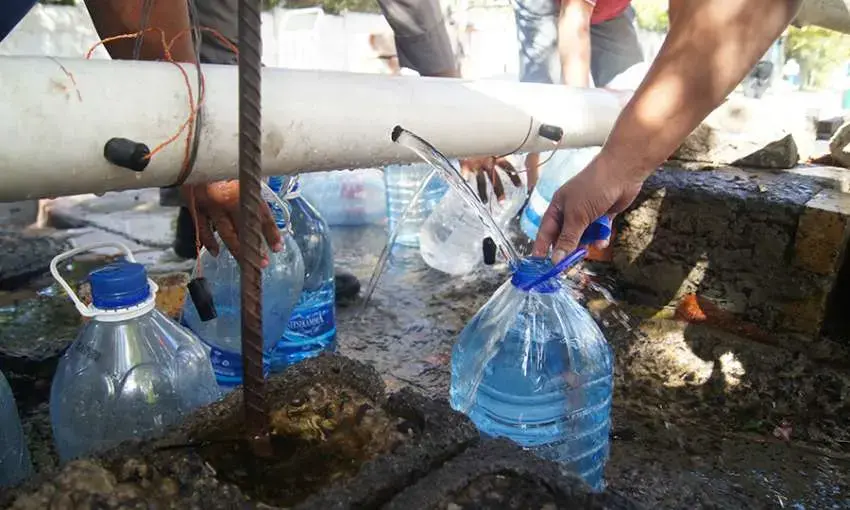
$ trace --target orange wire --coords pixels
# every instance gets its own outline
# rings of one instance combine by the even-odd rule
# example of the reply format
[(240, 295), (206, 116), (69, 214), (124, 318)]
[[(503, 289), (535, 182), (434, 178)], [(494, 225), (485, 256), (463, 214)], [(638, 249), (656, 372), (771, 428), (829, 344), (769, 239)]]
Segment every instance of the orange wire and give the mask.
[[(171, 49), (180, 38), (191, 32), (195, 28), (190, 28), (183, 30), (167, 41), (163, 30), (155, 27), (150, 27), (136, 32), (117, 35), (103, 39), (94, 44), (86, 53), (85, 58), (90, 59), (95, 49), (110, 42), (126, 39), (136, 39), (151, 31), (159, 32), (165, 60), (173, 64), (180, 70), (187, 88), (190, 114), (175, 134), (152, 149), (144, 158), (149, 159), (179, 138), (184, 131), (188, 128), (184, 154), (184, 159), (181, 169), (181, 175), (186, 172), (191, 160), (191, 150), (194, 124), (201, 107), (205, 98), (205, 79), (202, 71), (199, 76), (199, 92), (197, 104), (195, 103), (193, 91), (190, 83), (188, 74), (181, 64), (173, 60)], [(201, 241), (194, 191), (190, 188), (188, 192), (188, 200), (195, 231), (196, 253), (196, 273), (198, 277), (202, 276), (202, 267), (200, 263), (200, 251)], [(233, 52), (238, 58), (239, 52), (237, 46), (215, 29), (207, 27), (198, 27), (202, 31), (209, 32)]]

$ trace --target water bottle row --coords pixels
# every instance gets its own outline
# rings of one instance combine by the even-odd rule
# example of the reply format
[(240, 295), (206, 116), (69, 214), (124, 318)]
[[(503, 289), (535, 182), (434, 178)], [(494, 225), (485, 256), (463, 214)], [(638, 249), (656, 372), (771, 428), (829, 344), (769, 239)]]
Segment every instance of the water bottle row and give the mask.
[[(160, 433), (193, 410), (221, 398), (221, 394), (242, 382), (241, 342), (240, 273), (236, 259), (223, 247), (217, 258), (202, 250), (183, 310), (182, 326), (160, 313), (155, 306), (157, 287), (124, 246), (125, 259), (89, 273), (92, 302), (85, 305), (59, 273), (59, 263), (98, 245), (69, 251), (55, 258), (50, 270), (87, 321), (59, 363), (51, 386), (50, 405), (51, 423), (57, 450), (62, 462), (111, 447), (124, 440)], [(266, 366), (271, 371), (278, 371), (305, 358), (335, 348), (336, 335), (333, 254), (327, 223), (299, 192), (297, 182), (271, 177), (268, 186), (277, 197), (270, 202), (277, 225), (283, 232), (284, 250), (270, 254), (271, 262), (263, 271), (263, 336)], [(31, 473), (29, 458), (9, 385), (1, 379), (0, 392), (0, 486), (11, 485)]]
[[(382, 171), (375, 169), (315, 173), (302, 176), (303, 192), (313, 204), (319, 204), (320, 212), (330, 225), (358, 225), (381, 222), (387, 218), (389, 231), (398, 228), (397, 244), (418, 249), (424, 261), (431, 267), (447, 274), (461, 275), (470, 273), (483, 262), (483, 243), (488, 234), (477, 213), (464, 202), (459, 193), (438, 176), (432, 179), (412, 206), (403, 222), (401, 216), (432, 169), (428, 164), (389, 165)], [(523, 231), (531, 240), (535, 238), (542, 217), (557, 188), (575, 176), (600, 151), (598, 146), (543, 153), (540, 159), (543, 163), (537, 185), (529, 198), (523, 176), (521, 187), (513, 186), (501, 168), (494, 171), (506, 190), (504, 199), (498, 201), (491, 181), (486, 182), (486, 206), (499, 228), (504, 229), (529, 199), (519, 223)], [(519, 157), (511, 157), (514, 168), (521, 168)], [(467, 183), (475, 190), (474, 176), (467, 176)]]
[[(269, 253), (270, 263), (262, 272), (263, 334), (266, 372), (278, 372), (292, 364), (323, 351), (334, 351), (336, 344), (335, 295), (333, 249), (328, 224), (302, 193), (299, 181), (280, 177), (269, 177), (268, 188), (282, 200), (270, 200), (269, 204), (278, 227), (281, 231), (284, 245), (279, 253)], [(210, 348), (213, 367), (220, 385), (231, 389), (242, 382), (241, 336), (240, 269), (235, 257), (223, 249), (217, 258), (203, 250), (194, 277), (206, 280), (215, 310), (215, 318), (187, 294), (181, 321)]]

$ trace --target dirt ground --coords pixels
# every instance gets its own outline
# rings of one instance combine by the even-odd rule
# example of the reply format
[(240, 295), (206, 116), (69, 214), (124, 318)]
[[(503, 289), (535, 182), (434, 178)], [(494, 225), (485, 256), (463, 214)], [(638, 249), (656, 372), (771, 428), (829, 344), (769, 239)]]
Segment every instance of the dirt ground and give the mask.
[[(850, 369), (843, 363), (817, 364), (804, 355), (753, 342), (707, 326), (683, 323), (661, 313), (647, 318), (645, 312), (612, 303), (601, 289), (616, 290), (611, 283), (584, 272), (582, 297), (600, 322), (616, 354), (616, 371), (611, 458), (606, 471), (608, 486), (624, 493), (651, 508), (689, 509), (738, 508), (850, 509)], [(478, 273), (460, 278), (445, 276), (424, 266), (416, 251), (399, 249), (367, 307), (359, 300), (337, 310), (340, 353), (375, 364), (392, 390), (409, 385), (430, 396), (446, 397), (449, 383), (449, 361), (452, 344), (465, 324), (505, 279), (505, 268), (484, 268)], [(334, 238), (338, 267), (350, 269), (366, 284), (385, 238), (382, 227), (337, 229)], [(55, 463), (50, 432), (44, 384), (35, 383), (32, 398), (19, 398), (36, 468), (43, 469)], [(50, 336), (15, 326), (14, 309), (28, 302), (0, 301), (0, 335), (6, 343), (14, 333), (37, 338)]]

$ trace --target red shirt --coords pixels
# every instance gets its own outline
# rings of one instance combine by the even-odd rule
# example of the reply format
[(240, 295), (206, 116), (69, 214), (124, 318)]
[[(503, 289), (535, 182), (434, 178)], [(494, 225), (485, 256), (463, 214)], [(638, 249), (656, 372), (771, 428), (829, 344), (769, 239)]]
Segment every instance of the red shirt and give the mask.
[(586, 1), (594, 6), (590, 24), (597, 24), (614, 18), (622, 13), (630, 4), (631, 0), (584, 0)]

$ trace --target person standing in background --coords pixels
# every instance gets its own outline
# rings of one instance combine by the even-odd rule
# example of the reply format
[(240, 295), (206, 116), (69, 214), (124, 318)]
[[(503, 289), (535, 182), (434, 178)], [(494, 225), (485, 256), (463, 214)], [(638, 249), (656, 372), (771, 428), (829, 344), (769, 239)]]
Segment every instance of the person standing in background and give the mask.
[[(595, 87), (604, 87), (614, 78), (636, 64), (643, 62), (643, 56), (634, 25), (635, 13), (630, 0), (513, 0), (519, 46), (520, 81), (546, 84), (559, 83), (576, 87), (589, 87), (591, 76)], [(529, 154), (526, 160), (530, 189), (536, 182), (540, 154)], [(560, 76), (556, 71), (560, 64)]]

